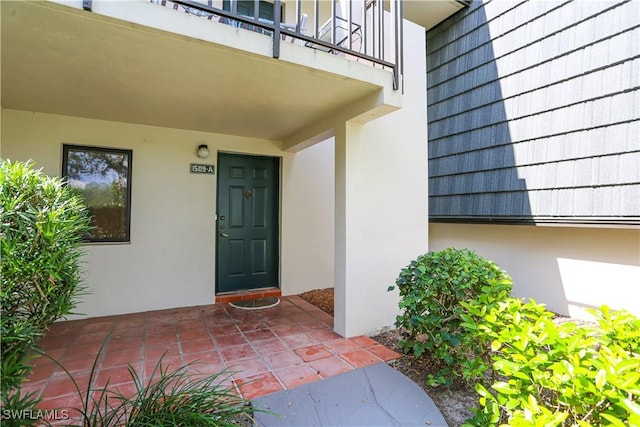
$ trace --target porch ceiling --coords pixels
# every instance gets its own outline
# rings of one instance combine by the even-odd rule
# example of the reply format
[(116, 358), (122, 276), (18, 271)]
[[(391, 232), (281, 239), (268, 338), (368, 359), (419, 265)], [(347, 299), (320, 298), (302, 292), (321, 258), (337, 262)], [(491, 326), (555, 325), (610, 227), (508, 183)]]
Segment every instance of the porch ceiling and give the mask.
[[(231, 47), (207, 42), (175, 34), (49, 2), (1, 1), (1, 83), (2, 107), (23, 110), (270, 139), (282, 140), (332, 113), (379, 91), (381, 87), (361, 80), (347, 78), (289, 62), (254, 54)], [(199, 25), (216, 24), (200, 19), (193, 22)]]

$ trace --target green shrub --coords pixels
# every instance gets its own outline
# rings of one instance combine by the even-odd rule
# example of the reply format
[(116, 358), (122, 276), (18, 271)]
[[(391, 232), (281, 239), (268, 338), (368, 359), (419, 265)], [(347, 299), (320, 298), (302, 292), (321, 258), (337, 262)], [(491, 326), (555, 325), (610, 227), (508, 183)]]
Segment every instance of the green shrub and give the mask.
[(487, 311), (467, 305), (472, 314), (483, 318), (478, 324), (464, 324), (490, 341), (493, 352), (493, 368), (500, 378), (488, 387), (481, 384), (476, 385), (481, 407), (465, 426), (494, 426), (501, 425), (524, 426), (621, 426), (640, 425), (640, 320), (624, 311), (613, 312), (606, 307), (591, 311), (598, 320), (598, 324), (555, 323), (552, 314), (539, 304), (515, 299), (510, 299)]
[(48, 177), (32, 169), (31, 164), (0, 160), (1, 223), (0, 228), (1, 253), (0, 266), (1, 279), (0, 296), (2, 311), (0, 320), (1, 334), (1, 395), (3, 409), (27, 409), (34, 403), (30, 396), (20, 396), (20, 388), (23, 380), (30, 372), (27, 356), (33, 347), (55, 320), (70, 313), (76, 304), (75, 297), (80, 289), (80, 245), (82, 237), (88, 233), (89, 220), (82, 202), (65, 187), (59, 179)]
[(402, 313), (397, 317), (396, 324), (403, 332), (404, 338), (398, 343), (404, 352), (411, 351), (418, 357), (426, 353), (442, 363), (437, 375), (431, 375), (428, 381), (431, 385), (450, 384), (457, 378), (470, 379), (482, 374), (489, 361), (489, 352), (488, 343), (480, 342), (476, 334), (469, 334), (461, 325), (468, 310), (460, 302), (475, 300), (486, 307), (490, 307), (510, 296), (512, 285), (512, 279), (493, 262), (484, 259), (471, 250), (449, 248), (438, 252), (430, 252), (420, 256), (401, 271), (396, 283), (399, 289), (401, 299), (399, 303)]

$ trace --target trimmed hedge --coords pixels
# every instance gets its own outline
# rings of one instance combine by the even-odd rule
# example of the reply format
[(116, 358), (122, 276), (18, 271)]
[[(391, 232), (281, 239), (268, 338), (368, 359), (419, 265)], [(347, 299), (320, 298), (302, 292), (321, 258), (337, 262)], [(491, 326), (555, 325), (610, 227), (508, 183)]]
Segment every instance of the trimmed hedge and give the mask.
[[(444, 250), (425, 254), (420, 256), (401, 271), (395, 285), (399, 288), (401, 299), (399, 305), (403, 313), (397, 317), (396, 324), (406, 336), (398, 343), (404, 352), (411, 352), (418, 357), (426, 353), (443, 363), (437, 375), (431, 375), (428, 382), (432, 385), (450, 384), (457, 378), (473, 379), (485, 371), (489, 362), (489, 346), (479, 341), (476, 336), (469, 334), (460, 326), (467, 311), (461, 302), (477, 299), (489, 307), (507, 298), (511, 293), (512, 279), (493, 262), (484, 259), (471, 250), (450, 248)], [(396, 287), (392, 286), (388, 290), (392, 290)]]

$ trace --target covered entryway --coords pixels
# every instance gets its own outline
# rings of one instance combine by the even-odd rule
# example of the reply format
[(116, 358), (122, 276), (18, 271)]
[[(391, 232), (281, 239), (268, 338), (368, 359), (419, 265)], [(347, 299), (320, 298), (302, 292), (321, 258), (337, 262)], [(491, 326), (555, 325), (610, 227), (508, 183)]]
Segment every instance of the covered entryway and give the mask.
[(279, 282), (278, 268), (279, 250), (278, 238), (279, 165), (279, 158), (220, 153), (218, 157), (218, 167), (216, 255), (216, 293), (223, 293), (278, 286)]

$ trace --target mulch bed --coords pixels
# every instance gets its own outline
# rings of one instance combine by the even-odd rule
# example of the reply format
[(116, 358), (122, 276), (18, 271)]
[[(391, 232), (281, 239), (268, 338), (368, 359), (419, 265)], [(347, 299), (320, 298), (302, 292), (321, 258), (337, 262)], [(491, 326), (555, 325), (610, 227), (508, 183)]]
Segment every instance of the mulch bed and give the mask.
[(333, 288), (329, 288), (325, 289), (319, 289), (308, 291), (298, 295), (299, 297), (308, 302), (319, 308), (329, 314), (333, 316), (334, 314), (334, 293)]

